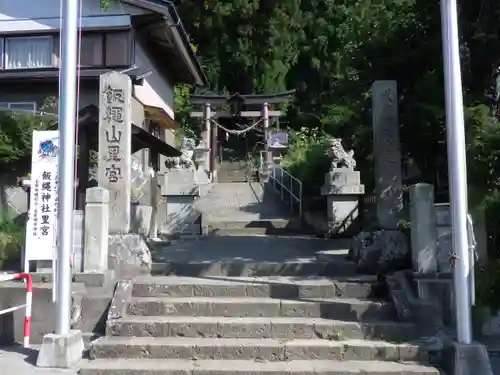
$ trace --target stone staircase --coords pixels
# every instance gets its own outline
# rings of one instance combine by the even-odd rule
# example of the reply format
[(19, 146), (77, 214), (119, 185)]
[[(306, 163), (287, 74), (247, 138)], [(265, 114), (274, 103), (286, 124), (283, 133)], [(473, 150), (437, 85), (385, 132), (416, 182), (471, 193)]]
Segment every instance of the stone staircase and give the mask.
[(91, 360), (83, 364), (80, 374), (88, 375), (245, 374), (311, 374), (346, 375), (357, 374), (438, 375), (439, 371), (428, 365), (429, 356), (424, 348), (412, 340), (419, 335), (413, 324), (395, 322), (392, 304), (377, 298), (376, 278), (363, 276), (325, 278), (315, 277), (221, 277), (197, 278), (168, 276), (164, 277), (139, 277), (134, 281), (131, 296), (126, 302), (126, 314), (118, 319), (108, 320), (106, 336), (95, 341), (90, 350)]
[(419, 341), (419, 330), (414, 324), (397, 321), (394, 307), (386, 298), (386, 292), (375, 276), (357, 275), (354, 264), (346, 259), (349, 241), (320, 239), (298, 234), (293, 217), (288, 216), (256, 183), (219, 183), (197, 204), (210, 235), (193, 238), (183, 238), (152, 250), (154, 276), (140, 276), (129, 282), (119, 282), (106, 325), (106, 335), (93, 342), (90, 349), (90, 358), (82, 363), (80, 375), (378, 375), (440, 375), (439, 371), (430, 365), (430, 355)]
[(251, 174), (247, 162), (243, 160), (238, 160), (236, 161), (224, 161), (220, 163), (218, 167), (217, 178), (218, 182), (224, 183), (254, 181), (256, 180), (254, 174)]

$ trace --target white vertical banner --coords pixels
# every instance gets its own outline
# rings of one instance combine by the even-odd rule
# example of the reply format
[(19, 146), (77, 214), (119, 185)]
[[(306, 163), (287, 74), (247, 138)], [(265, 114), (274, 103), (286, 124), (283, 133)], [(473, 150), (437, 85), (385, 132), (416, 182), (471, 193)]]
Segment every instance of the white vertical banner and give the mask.
[(57, 230), (58, 221), (57, 217), (58, 197), (58, 177), (59, 131), (33, 131), (32, 155), (30, 200), (29, 215), (26, 231), (25, 264), (34, 260), (54, 260), (56, 252)]

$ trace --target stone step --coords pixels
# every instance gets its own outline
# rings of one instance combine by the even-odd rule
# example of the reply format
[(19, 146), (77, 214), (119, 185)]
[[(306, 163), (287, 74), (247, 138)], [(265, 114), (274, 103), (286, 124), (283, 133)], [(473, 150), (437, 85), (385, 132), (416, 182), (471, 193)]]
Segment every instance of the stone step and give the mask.
[(236, 277), (202, 278), (175, 276), (144, 276), (135, 278), (133, 288), (133, 297), (171, 297), (175, 298), (186, 297), (260, 297), (283, 298), (331, 298), (335, 297), (358, 298), (363, 299), (377, 297), (377, 278), (373, 276), (340, 277), (335, 279), (325, 278), (269, 277)]
[[(208, 227), (204, 229), (204, 233), (208, 235), (217, 236), (252, 236), (275, 235), (292, 235), (297, 233), (297, 229), (291, 228), (278, 228), (268, 227), (270, 228), (262, 227), (248, 228), (230, 229), (226, 229), (208, 228)], [(301, 233), (305, 233), (301, 229)]]
[(429, 357), (427, 350), (421, 346), (409, 343), (397, 344), (379, 341), (348, 340), (344, 341), (334, 341), (319, 339), (303, 339), (293, 340), (259, 339), (189, 338), (177, 337), (173, 338), (121, 337), (105, 337), (94, 341), (90, 353), (91, 359), (116, 358), (145, 359), (159, 359), (163, 358), (180, 359), (205, 360), (209, 359), (276, 361), (283, 361), (307, 359), (350, 360), (410, 361), (417, 361), (421, 363), (428, 363)]
[(157, 316), (153, 317), (135, 316), (128, 316), (121, 319), (107, 321), (107, 336), (148, 337), (195, 337), (202, 338), (207, 337), (218, 338), (275, 338), (282, 339), (305, 338), (319, 338), (333, 340), (362, 339), (382, 340), (397, 342), (406, 342), (418, 337), (418, 329), (412, 323), (394, 322), (349, 322), (317, 318), (261, 317), (242, 318), (226, 317), (197, 317)]
[[(288, 218), (275, 218), (273, 219), (247, 220), (231, 221), (210, 221), (207, 223), (207, 227), (213, 229), (237, 229), (260, 228), (290, 228), (288, 227), (300, 228), (300, 221), (296, 219)], [(313, 237), (311, 240), (315, 240)]]
[(164, 359), (153, 360), (149, 359), (118, 359), (111, 361), (107, 359), (101, 359), (90, 361), (84, 361), (81, 366), (80, 375), (216, 375), (226, 374), (231, 375), (260, 375), (264, 374), (281, 375), (289, 375), (293, 374), (302, 375), (385, 375), (439, 375), (439, 371), (435, 368), (409, 363), (404, 363), (377, 361), (340, 361), (318, 360), (300, 360), (284, 362), (260, 362), (245, 360), (200, 360), (196, 361)]
[[(283, 218), (275, 218), (273, 219), (247, 220), (231, 221), (209, 221), (204, 228), (204, 233), (217, 236), (236, 236), (281, 235), (294, 235), (298, 233), (303, 234), (301, 221), (299, 219)], [(318, 239), (311, 238), (312, 242), (313, 241)]]
[(221, 297), (158, 298), (157, 297), (133, 298), (128, 307), (128, 313), (132, 315), (147, 316), (209, 316), (232, 317), (309, 317), (353, 321), (389, 320), (396, 318), (392, 303), (379, 301), (371, 301), (355, 299), (330, 299), (312, 298), (304, 300), (296, 300), (268, 298), (253, 298), (239, 297), (235, 298)]
[(321, 262), (307, 260), (299, 262), (249, 262), (237, 260), (233, 260), (214, 262), (160, 262), (153, 263), (151, 272), (153, 275), (188, 276), (198, 277), (231, 276), (235, 277), (284, 276), (351, 276), (356, 275), (356, 266), (354, 262), (347, 261), (341, 262)]

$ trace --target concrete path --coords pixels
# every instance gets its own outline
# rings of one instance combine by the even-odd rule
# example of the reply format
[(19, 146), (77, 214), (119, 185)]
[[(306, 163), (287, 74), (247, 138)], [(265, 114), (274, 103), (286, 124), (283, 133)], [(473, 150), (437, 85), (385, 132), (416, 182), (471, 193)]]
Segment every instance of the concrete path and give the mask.
[(0, 346), (0, 373), (8, 375), (78, 375), (78, 368), (72, 369), (51, 369), (39, 368), (35, 366), (38, 353), (38, 348), (26, 349), (20, 346), (14, 346), (4, 347)]

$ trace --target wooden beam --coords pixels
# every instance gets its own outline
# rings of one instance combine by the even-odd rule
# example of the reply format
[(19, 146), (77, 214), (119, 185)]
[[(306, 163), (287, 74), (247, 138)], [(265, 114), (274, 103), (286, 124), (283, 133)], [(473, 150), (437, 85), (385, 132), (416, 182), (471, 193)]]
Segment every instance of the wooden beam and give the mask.
[[(234, 115), (228, 112), (211, 112), (211, 118), (225, 118), (238, 117), (257, 118), (262, 117), (261, 111), (243, 111), (238, 114)], [(282, 116), (282, 112), (278, 110), (269, 110), (269, 117), (278, 117)], [(203, 118), (205, 113), (201, 112), (191, 112), (190, 115), (191, 118)]]
[[(248, 105), (268, 103), (269, 104), (279, 104), (291, 99), (295, 94), (295, 90), (290, 90), (279, 93), (271, 94), (240, 94), (244, 99), (244, 104)], [(227, 100), (232, 96), (230, 95), (197, 95), (195, 94), (190, 96), (192, 104), (202, 104), (209, 103), (213, 105), (227, 104)]]

